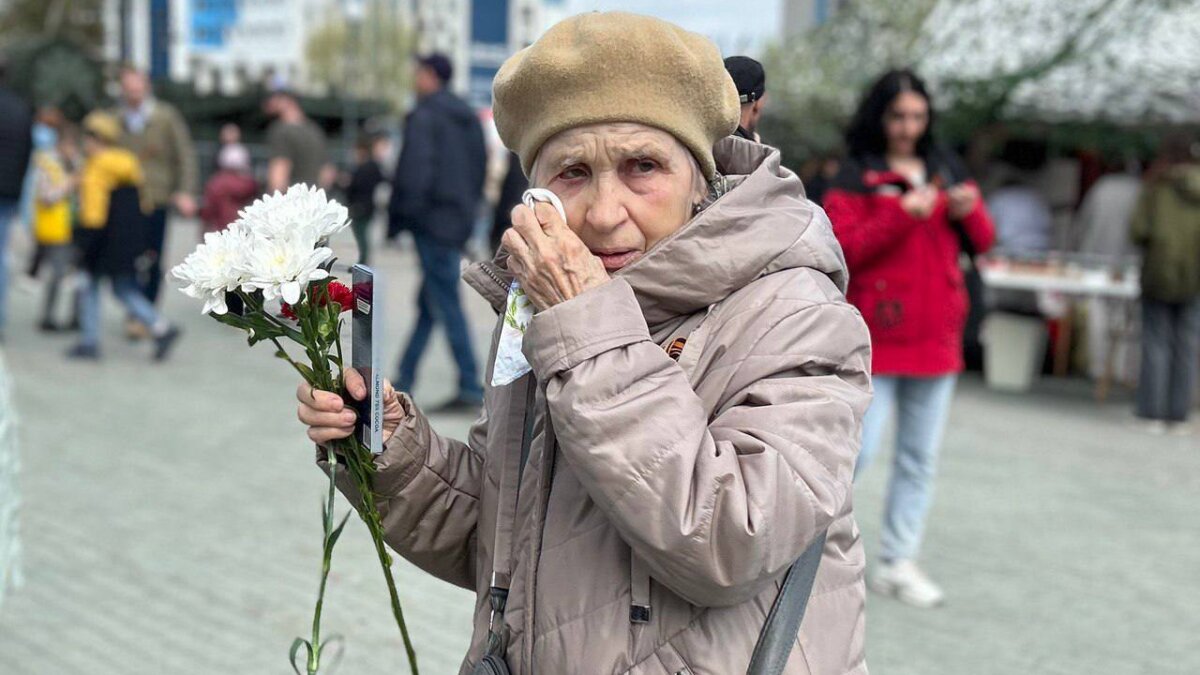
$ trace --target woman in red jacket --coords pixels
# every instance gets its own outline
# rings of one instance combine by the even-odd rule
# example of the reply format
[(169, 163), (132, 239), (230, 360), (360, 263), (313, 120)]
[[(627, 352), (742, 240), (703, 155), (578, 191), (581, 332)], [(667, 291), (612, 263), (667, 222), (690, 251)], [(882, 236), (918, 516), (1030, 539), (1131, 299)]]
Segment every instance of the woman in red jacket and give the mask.
[(856, 476), (870, 463), (879, 450), (886, 421), (897, 414), (896, 448), (883, 521), (879, 561), (868, 578), (869, 587), (921, 608), (940, 605), (944, 593), (915, 565), (932, 496), (937, 456), (958, 373), (963, 369), (962, 341), (968, 301), (959, 260), (961, 252), (982, 253), (993, 244), (994, 228), (974, 182), (968, 180), (957, 159), (935, 147), (931, 137), (933, 110), (923, 82), (910, 71), (894, 71), (884, 74), (867, 93), (846, 134), (850, 158), (834, 186), (825, 194), (824, 205), (851, 270), (848, 298), (863, 313), (872, 337), (875, 398), (864, 420), (863, 438)]

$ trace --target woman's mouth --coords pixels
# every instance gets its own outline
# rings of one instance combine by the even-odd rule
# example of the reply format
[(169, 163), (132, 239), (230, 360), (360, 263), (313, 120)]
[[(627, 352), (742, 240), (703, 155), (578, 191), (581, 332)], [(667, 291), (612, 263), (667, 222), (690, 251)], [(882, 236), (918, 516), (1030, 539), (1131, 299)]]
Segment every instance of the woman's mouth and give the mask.
[(637, 250), (626, 250), (622, 251), (593, 251), (593, 254), (597, 256), (601, 261), (607, 272), (613, 272), (621, 269), (640, 257), (641, 252)]

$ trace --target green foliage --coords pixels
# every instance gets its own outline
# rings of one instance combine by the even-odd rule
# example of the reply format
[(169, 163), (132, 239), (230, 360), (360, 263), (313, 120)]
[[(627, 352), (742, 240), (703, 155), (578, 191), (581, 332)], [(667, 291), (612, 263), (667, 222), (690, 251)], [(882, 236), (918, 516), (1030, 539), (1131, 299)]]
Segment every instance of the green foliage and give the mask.
[(935, 0), (915, 0), (898, 4), (889, 0), (861, 0), (843, 4), (831, 20), (806, 34), (796, 36), (770, 48), (764, 57), (764, 65), (768, 73), (769, 95), (761, 131), (767, 142), (782, 149), (788, 165), (793, 167), (810, 158), (836, 152), (842, 147), (842, 131), (862, 92), (879, 73), (891, 67), (904, 67), (912, 64), (924, 20), (936, 4)]
[(0, 12), (0, 46), (37, 38), (55, 38), (83, 45), (99, 45), (103, 43), (104, 33), (102, 14), (105, 0), (10, 0)]
[(6, 51), (9, 58), (9, 85), (34, 106), (51, 105), (59, 107), (69, 119), (79, 120), (89, 111), (104, 103), (103, 72), (99, 63), (88, 56), (85, 51), (67, 39), (44, 37), (32, 37), (14, 43)]
[(394, 111), (402, 110), (409, 92), (412, 70), (411, 57), (416, 41), (405, 24), (381, 3), (370, 2), (363, 21), (351, 22), (341, 17), (334, 18), (310, 36), (305, 47), (305, 57), (313, 79), (333, 89), (364, 99), (382, 99), (390, 103)]

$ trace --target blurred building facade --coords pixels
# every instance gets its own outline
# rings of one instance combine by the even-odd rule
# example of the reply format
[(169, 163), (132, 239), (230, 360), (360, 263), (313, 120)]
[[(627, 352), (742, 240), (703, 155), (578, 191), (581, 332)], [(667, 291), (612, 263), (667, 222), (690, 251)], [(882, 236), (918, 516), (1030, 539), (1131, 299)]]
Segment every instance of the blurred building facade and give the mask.
[(231, 94), (277, 79), (300, 91), (318, 93), (305, 61), (305, 48), (312, 34), (333, 20), (361, 21), (363, 16), (393, 15), (412, 29), (419, 52), (442, 51), (453, 60), (456, 72), (452, 87), (479, 105), (490, 104), (490, 81), (506, 56), (535, 40), (545, 27), (545, 6), (553, 10), (566, 4), (559, 0), (105, 0), (103, 18), (105, 29), (104, 56), (110, 62), (128, 62), (148, 71), (152, 78), (195, 83), (199, 90)]

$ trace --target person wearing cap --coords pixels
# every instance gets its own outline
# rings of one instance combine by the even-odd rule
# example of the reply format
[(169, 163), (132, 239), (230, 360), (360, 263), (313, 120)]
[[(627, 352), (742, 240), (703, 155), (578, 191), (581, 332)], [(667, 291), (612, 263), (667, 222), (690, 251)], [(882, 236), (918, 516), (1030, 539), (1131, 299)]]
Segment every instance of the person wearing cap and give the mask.
[(97, 360), (100, 356), (101, 321), (100, 283), (103, 278), (110, 278), (113, 294), (124, 307), (128, 315), (143, 325), (154, 341), (153, 359), (160, 361), (166, 358), (180, 334), (179, 330), (163, 318), (141, 291), (135, 279), (136, 262), (145, 238), (146, 216), (155, 205), (144, 188), (144, 173), (137, 155), (119, 145), (123, 133), (120, 120), (109, 113), (95, 111), (83, 119), (85, 161), (79, 179), (79, 227), (75, 235), (83, 281), (79, 291), (81, 339), (67, 354), (71, 359)]
[[(385, 391), (385, 451), (377, 460), (375, 486), (389, 543), (399, 554), (441, 579), (477, 592), (474, 633), (460, 674), (483, 672), (661, 675), (745, 673), (786, 569), (815, 541), (820, 564), (799, 635), (777, 635), (791, 650), (782, 671), (788, 675), (864, 675), (864, 554), (852, 510), (851, 488), (862, 418), (870, 400), (869, 338), (860, 314), (845, 301), (847, 270), (828, 221), (772, 148), (731, 136), (739, 119), (738, 95), (713, 42), (658, 19), (617, 12), (584, 14), (561, 22), (505, 63), (494, 80), (494, 114), (499, 132), (537, 188), (548, 190), (562, 202), (517, 206), (496, 259), (469, 267), (464, 279), (497, 310), (483, 414), (463, 442), (439, 433), (405, 393)], [(354, 416), (338, 394), (301, 385), (296, 394), (309, 438), (320, 444), (352, 433)], [(497, 363), (516, 359), (509, 340), (515, 330), (530, 372), (494, 380)], [(520, 313), (506, 311), (508, 299), (525, 296), (535, 310), (522, 331)], [(362, 378), (347, 370), (348, 394), (365, 396)]]
[(740, 104), (740, 119), (735, 134), (748, 140), (757, 142), (761, 139), (756, 131), (765, 103), (766, 92), (765, 83), (765, 72), (760, 62), (747, 56), (730, 56), (723, 61), (736, 87)]
[(445, 330), (458, 371), (457, 389), (453, 397), (436, 408), (441, 412), (477, 413), (483, 401), (483, 391), (468, 324), (459, 295), (459, 281), (462, 252), (473, 230), (482, 197), (487, 158), (482, 126), (474, 109), (446, 88), (454, 73), (448, 57), (435, 53), (418, 59), (414, 81), (417, 103), (406, 118), (402, 150), (396, 166), (389, 209), (389, 238), (406, 229), (412, 233), (423, 276), (417, 300), (419, 316), (401, 356), (397, 382), (403, 391), (411, 391), (416, 383), (417, 371), (435, 326), (439, 325)]
[(263, 102), (264, 113), (273, 120), (267, 130), (268, 162), (267, 187), (269, 192), (285, 191), (292, 185), (301, 183), (326, 188), (332, 183), (335, 170), (330, 162), (324, 131), (306, 115), (294, 93), (278, 82)]

